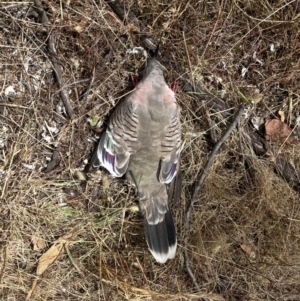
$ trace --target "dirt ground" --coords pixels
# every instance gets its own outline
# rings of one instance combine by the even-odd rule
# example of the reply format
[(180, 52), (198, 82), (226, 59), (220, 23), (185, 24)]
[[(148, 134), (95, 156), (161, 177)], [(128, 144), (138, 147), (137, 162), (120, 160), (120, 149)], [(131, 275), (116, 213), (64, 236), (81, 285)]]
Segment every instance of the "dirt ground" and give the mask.
[[(300, 300), (300, 213), (299, 190), (273, 169), (278, 154), (300, 171), (300, 153), (298, 140), (300, 119), (300, 1), (231, 0), (207, 1), (154, 1), (128, 0), (120, 2), (126, 13), (125, 20), (121, 20), (105, 0), (67, 1), (45, 1), (41, 2), (49, 20), (47, 26), (43, 25), (32, 1), (0, 1), (0, 270), (0, 300), (121, 300), (217, 300), (240, 301), (275, 300), (285, 301)], [(130, 78), (135, 71), (142, 69), (151, 52), (142, 42), (146, 34), (161, 42), (161, 61), (165, 68), (166, 81), (170, 84), (177, 78), (180, 87), (176, 97), (181, 108), (183, 189), (181, 202), (172, 208), (178, 236), (178, 248), (176, 258), (162, 265), (156, 263), (148, 250), (144, 237), (141, 215), (136, 211), (137, 200), (133, 188), (123, 180), (112, 178), (105, 169), (87, 173), (85, 168), (109, 116), (117, 104), (133, 87)], [(274, 139), (271, 151), (260, 157), (256, 154), (244, 128), (246, 124), (257, 127), (270, 118), (281, 120), (291, 131), (294, 141)], [(218, 141), (231, 122), (234, 114), (242, 103), (246, 109), (238, 129), (234, 130), (215, 157), (193, 207), (187, 246), (184, 242), (185, 214), (197, 181), (214, 145), (213, 132)], [(53, 70), (53, 55), (49, 50), (49, 36), (53, 41), (61, 72), (62, 86), (58, 83)], [(223, 111), (210, 111), (205, 101), (214, 96), (227, 107)], [(190, 266), (200, 287), (198, 292), (186, 269), (184, 255), (185, 248), (188, 252)], [(70, 119), (62, 101), (61, 90), (65, 93), (74, 112)], [(186, 90), (187, 80), (191, 87), (200, 87), (202, 92), (193, 92)], [(137, 17), (140, 28), (131, 22), (129, 11)]]

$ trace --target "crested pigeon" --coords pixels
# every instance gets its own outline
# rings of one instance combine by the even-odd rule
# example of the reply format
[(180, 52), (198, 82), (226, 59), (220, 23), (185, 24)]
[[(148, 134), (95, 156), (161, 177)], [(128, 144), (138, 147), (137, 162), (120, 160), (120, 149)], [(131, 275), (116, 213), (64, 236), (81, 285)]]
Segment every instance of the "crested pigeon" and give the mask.
[(162, 263), (175, 257), (177, 242), (175, 228), (169, 205), (171, 199), (177, 202), (180, 197), (181, 189), (180, 153), (181, 132), (179, 114), (179, 109), (175, 97), (175, 93), (169, 88), (164, 79), (162, 67), (157, 60), (158, 48), (142, 74), (142, 79), (131, 93), (120, 104), (110, 118), (106, 132), (102, 135), (91, 162), (94, 167), (104, 166), (114, 177), (122, 177), (126, 172), (126, 178), (136, 186), (139, 198), (139, 207), (144, 219), (144, 227), (146, 239), (150, 251), (157, 262)]

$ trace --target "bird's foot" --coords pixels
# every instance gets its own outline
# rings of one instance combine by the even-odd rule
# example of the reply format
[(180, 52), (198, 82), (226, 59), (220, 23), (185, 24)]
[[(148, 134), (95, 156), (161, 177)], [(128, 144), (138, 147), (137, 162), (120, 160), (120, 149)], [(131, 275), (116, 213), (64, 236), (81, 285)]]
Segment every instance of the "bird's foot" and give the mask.
[(171, 90), (175, 93), (177, 93), (178, 89), (178, 83), (176, 79), (174, 79), (173, 83), (171, 85)]
[(131, 75), (131, 80), (134, 86), (134, 87), (137, 86), (138, 82), (139, 84), (139, 76), (137, 71), (135, 71), (135, 73)]

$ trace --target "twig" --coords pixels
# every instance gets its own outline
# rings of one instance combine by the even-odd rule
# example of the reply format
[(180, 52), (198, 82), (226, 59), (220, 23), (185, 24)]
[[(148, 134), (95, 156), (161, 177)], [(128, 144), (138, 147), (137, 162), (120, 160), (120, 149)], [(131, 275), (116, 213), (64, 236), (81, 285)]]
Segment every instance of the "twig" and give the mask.
[(2, 278), (4, 271), (6, 263), (7, 247), (6, 245), (3, 249), (3, 258), (2, 262), (3, 262), (2, 266), (0, 270), (0, 285), (2, 281)]
[(188, 233), (190, 221), (190, 217), (193, 206), (196, 200), (196, 197), (205, 179), (209, 169), (213, 162), (214, 157), (224, 142), (236, 126), (241, 116), (244, 111), (244, 107), (242, 105), (236, 114), (232, 123), (221, 138), (215, 145), (213, 149), (198, 181), (196, 182), (194, 191), (192, 197), (191, 201), (186, 212), (185, 222), (184, 227), (185, 231), (184, 240), (184, 253), (186, 268), (196, 288), (200, 291), (200, 288), (198, 284), (194, 274), (191, 268), (189, 263), (188, 248), (187, 249), (188, 241)]
[(80, 275), (83, 275), (82, 271), (81, 271), (75, 262), (72, 256), (67, 244), (64, 245), (65, 249), (65, 250), (71, 262)]
[(12, 153), (9, 160), (9, 166), (7, 170), (8, 170), (4, 181), (4, 184), (2, 184), (2, 192), (0, 198), (1, 199), (3, 199), (4, 198), (8, 183), (12, 173), (11, 172), (11, 168), (13, 163), (14, 157), (18, 154), (20, 150), (17, 150), (17, 148), (18, 144), (15, 144), (13, 148)]
[[(65, 108), (68, 115), (71, 119), (74, 115), (74, 112), (67, 95), (64, 90), (64, 83), (62, 78), (61, 65), (58, 59), (56, 50), (54, 44), (54, 36), (50, 30), (48, 33), (48, 50), (50, 55), (50, 59), (52, 63), (53, 68), (59, 87), (60, 95)], [(43, 8), (43, 6), (40, 0), (34, 0), (34, 3), (36, 7), (36, 9), (41, 19), (41, 21), (43, 25), (46, 29), (49, 27), (49, 20)]]
[(92, 87), (95, 77), (95, 67), (93, 70), (92, 77), (91, 77), (89, 85), (85, 92), (81, 95), (80, 100), (81, 102), (85, 102), (86, 101)]
[(31, 109), (28, 107), (16, 104), (3, 102), (0, 102), (0, 106), (4, 106), (16, 108)]
[(202, 101), (202, 103), (205, 113), (209, 127), (210, 135), (212, 143), (215, 144), (217, 142), (217, 138), (215, 130), (214, 124), (210, 117), (210, 113), (208, 109), (205, 101)]

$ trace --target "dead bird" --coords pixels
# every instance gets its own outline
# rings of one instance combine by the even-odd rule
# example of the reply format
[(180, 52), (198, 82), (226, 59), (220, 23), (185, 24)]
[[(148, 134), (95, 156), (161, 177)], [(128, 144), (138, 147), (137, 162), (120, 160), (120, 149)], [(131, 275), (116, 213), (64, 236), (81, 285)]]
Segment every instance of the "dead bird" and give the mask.
[(143, 72), (141, 81), (137, 83), (135, 88), (120, 104), (110, 118), (108, 126), (101, 138), (92, 159), (91, 163), (94, 168), (101, 166), (105, 167), (113, 176), (120, 177), (126, 174), (126, 178), (136, 186), (139, 198), (139, 207), (144, 219), (144, 227), (147, 243), (150, 251), (158, 263), (163, 263), (175, 257), (177, 245), (176, 232), (169, 205), (172, 198), (176, 202), (180, 199), (181, 190), (180, 152), (181, 134), (181, 129), (179, 117), (179, 108), (176, 101), (174, 91), (169, 88), (163, 76), (163, 69), (157, 60), (158, 46), (154, 55)]

